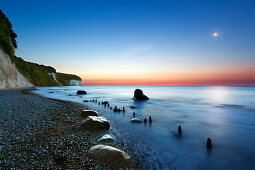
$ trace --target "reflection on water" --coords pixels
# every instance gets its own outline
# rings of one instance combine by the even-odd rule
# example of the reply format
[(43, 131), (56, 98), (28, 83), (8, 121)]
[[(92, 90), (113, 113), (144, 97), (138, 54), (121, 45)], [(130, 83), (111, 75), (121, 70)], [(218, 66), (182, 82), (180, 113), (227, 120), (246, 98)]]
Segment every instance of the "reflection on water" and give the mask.
[[(126, 113), (115, 113), (111, 111), (103, 106), (93, 103), (85, 103), (90, 107), (97, 110), (110, 121), (112, 127), (111, 132), (116, 134), (123, 141), (124, 145), (137, 154), (140, 158), (144, 160), (148, 168), (169, 169), (167, 168), (182, 169), (251, 169), (255, 167), (255, 149), (254, 145), (255, 141), (255, 87), (177, 87), (140, 87), (150, 99), (149, 101), (141, 102), (132, 101), (133, 93), (136, 87), (115, 87), (40, 87), (38, 93), (49, 97), (78, 102), (83, 103), (82, 101), (96, 98), (100, 101), (108, 100), (111, 106), (126, 107)], [(136, 112), (136, 117), (143, 119), (152, 116), (152, 124), (134, 124), (129, 122), (133, 116), (133, 112)], [(84, 89), (89, 93), (84, 96), (76, 96), (76, 89)], [(209, 136), (212, 140), (213, 147), (211, 151), (206, 148), (206, 141)], [(182, 125), (182, 136), (177, 135), (178, 125)], [(55, 93), (47, 93), (51, 91)]]
[(210, 102), (219, 103), (224, 103), (226, 101), (231, 102), (229, 101), (228, 101), (230, 93), (230, 91), (228, 87), (224, 86), (211, 86), (213, 87), (208, 87), (208, 90), (204, 92), (209, 95), (208, 96), (208, 98), (212, 101)]

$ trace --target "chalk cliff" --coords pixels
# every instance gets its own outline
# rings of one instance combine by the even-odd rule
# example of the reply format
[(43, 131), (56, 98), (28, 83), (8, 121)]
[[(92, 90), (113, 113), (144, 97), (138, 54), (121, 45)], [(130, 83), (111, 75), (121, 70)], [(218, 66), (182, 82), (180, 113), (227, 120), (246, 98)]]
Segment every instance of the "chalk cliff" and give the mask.
[(70, 86), (81, 86), (82, 84), (82, 82), (78, 80), (70, 80), (69, 83)]
[(32, 85), (23, 75), (18, 72), (15, 66), (15, 64), (11, 62), (10, 58), (0, 47), (0, 88), (12, 88), (21, 87), (32, 86)]

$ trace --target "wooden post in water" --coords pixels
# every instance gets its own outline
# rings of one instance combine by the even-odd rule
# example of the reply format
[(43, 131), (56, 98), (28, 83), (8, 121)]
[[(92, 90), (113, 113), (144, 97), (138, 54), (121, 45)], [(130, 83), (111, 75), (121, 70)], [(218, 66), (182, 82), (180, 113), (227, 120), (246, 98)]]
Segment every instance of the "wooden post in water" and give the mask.
[(145, 123), (147, 123), (147, 119), (145, 117), (144, 122)]
[(181, 136), (182, 134), (182, 129), (180, 125), (178, 127), (178, 135)]
[(211, 149), (212, 147), (212, 142), (210, 138), (207, 138), (207, 148)]

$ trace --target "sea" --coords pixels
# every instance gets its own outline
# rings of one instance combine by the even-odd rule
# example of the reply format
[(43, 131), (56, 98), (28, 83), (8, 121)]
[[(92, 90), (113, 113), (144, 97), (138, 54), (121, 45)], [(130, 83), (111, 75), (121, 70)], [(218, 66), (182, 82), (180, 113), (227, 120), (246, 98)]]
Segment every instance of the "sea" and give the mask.
[[(96, 111), (110, 122), (111, 126), (109, 133), (115, 138), (122, 141), (124, 148), (129, 148), (129, 152), (134, 153), (141, 160), (140, 164), (147, 169), (255, 169), (255, 86), (68, 86), (62, 87), (39, 87), (34, 92), (46, 97), (81, 103)], [(107, 107), (94, 102), (83, 102), (85, 99), (89, 101), (97, 98), (97, 101), (108, 101), (111, 107), (125, 108), (125, 112), (114, 112)], [(150, 99), (146, 101), (137, 101), (133, 100), (134, 93), (135, 89), (141, 89)], [(147, 119), (151, 116), (153, 122), (141, 123), (130, 122), (133, 117), (133, 112), (135, 112), (135, 117), (142, 120)], [(76, 95), (77, 90), (86, 90), (87, 95)], [(212, 142), (212, 148), (207, 148), (206, 144), (209, 137)], [(178, 126), (180, 125), (182, 129), (182, 134), (178, 135)]]

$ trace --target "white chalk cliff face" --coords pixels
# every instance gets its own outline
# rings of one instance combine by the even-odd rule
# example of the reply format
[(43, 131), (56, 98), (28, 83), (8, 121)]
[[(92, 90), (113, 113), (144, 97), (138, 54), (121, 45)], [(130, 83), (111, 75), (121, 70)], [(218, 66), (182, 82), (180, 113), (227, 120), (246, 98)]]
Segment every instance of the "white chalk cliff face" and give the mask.
[(47, 74), (53, 77), (55, 81), (57, 81), (56, 76), (57, 75), (53, 72), (51, 73), (49, 73)]
[(18, 72), (16, 68), (14, 63), (12, 63), (9, 56), (0, 48), (0, 88), (8, 88), (25, 87), (32, 86), (32, 85), (23, 75)]
[(70, 82), (70, 86), (81, 86), (82, 84), (82, 82), (77, 80), (70, 80), (69, 84)]
[[(82, 81), (74, 80), (69, 80), (69, 82), (68, 86), (81, 86), (82, 85)], [(49, 73), (47, 74), (51, 76), (55, 79), (54, 80), (58, 82), (58, 80), (56, 78), (56, 74), (52, 72), (53, 73)]]

